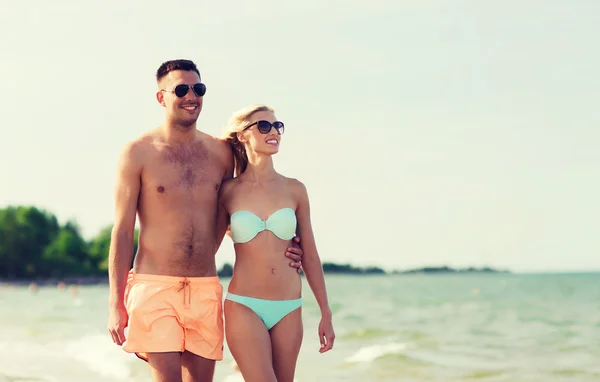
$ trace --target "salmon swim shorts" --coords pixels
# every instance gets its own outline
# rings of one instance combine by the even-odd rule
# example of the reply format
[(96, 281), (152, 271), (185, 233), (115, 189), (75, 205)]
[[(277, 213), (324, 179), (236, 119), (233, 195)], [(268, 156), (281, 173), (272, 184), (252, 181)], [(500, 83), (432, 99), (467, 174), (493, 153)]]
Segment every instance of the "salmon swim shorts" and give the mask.
[(127, 352), (134, 353), (140, 358), (147, 361), (147, 353), (178, 352), (188, 351), (204, 358), (214, 360), (223, 360), (223, 343), (224, 337), (222, 299), (223, 289), (218, 277), (180, 277), (140, 274), (130, 271), (125, 294), (125, 305), (129, 317), (126, 340), (121, 347)]

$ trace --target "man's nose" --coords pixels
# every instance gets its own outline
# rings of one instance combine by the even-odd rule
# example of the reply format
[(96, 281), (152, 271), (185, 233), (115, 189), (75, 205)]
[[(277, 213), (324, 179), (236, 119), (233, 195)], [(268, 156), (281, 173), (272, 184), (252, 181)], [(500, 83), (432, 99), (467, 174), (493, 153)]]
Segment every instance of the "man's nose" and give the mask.
[(189, 87), (188, 91), (184, 97), (185, 100), (194, 101), (195, 101), (197, 97), (192, 87)]

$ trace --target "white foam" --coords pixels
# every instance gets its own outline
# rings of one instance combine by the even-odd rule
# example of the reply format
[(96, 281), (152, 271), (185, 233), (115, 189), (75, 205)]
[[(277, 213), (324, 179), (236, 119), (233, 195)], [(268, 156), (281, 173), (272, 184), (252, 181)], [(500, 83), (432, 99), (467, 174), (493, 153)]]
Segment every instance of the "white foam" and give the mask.
[(84, 365), (90, 370), (102, 376), (113, 379), (126, 380), (130, 378), (130, 369), (128, 365), (132, 355), (127, 353), (113, 343), (107, 336), (99, 334), (88, 335), (76, 340), (69, 341), (63, 344), (66, 354)]
[(73, 302), (74, 306), (79, 307), (83, 306), (84, 302), (85, 301), (81, 298), (77, 298), (73, 300)]
[[(32, 359), (36, 359), (35, 367), (30, 367), (30, 371), (35, 374), (29, 377), (51, 381), (55, 380), (51, 374), (61, 374), (64, 369), (71, 369), (74, 374), (76, 369), (82, 372), (91, 371), (102, 377), (112, 380), (130, 380), (130, 373), (129, 362), (136, 357), (125, 352), (111, 341), (107, 335), (97, 334), (90, 334), (77, 339), (64, 341), (55, 341), (44, 344), (18, 341), (10, 342), (0, 342), (0, 357), (7, 362), (2, 362), (0, 372), (17, 375), (22, 373), (26, 364), (30, 364)], [(78, 364), (74, 369), (74, 360)]]
[(408, 347), (402, 343), (390, 343), (388, 344), (378, 344), (370, 346), (360, 348), (356, 353), (346, 359), (345, 361), (351, 363), (364, 363), (371, 362), (383, 356), (390, 354), (399, 354)]

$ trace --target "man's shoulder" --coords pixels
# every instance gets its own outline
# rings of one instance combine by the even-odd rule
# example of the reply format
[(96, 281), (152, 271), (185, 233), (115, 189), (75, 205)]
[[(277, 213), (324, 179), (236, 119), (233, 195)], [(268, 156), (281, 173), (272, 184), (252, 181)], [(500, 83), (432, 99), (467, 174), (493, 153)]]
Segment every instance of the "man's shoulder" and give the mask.
[(231, 147), (228, 142), (223, 139), (218, 137), (210, 136), (213, 145), (216, 149), (222, 155), (226, 155), (231, 156), (232, 154)]
[(121, 156), (130, 160), (142, 161), (155, 139), (155, 131), (149, 131), (144, 133), (136, 138), (126, 143), (123, 147), (121, 151)]
[(233, 154), (232, 149), (228, 142), (220, 138), (201, 132), (203, 134), (198, 137), (207, 144), (208, 144), (211, 150), (220, 160), (224, 164), (228, 167), (233, 167)]
[(154, 133), (151, 131), (149, 131), (128, 142), (125, 147), (129, 147), (133, 149), (140, 149), (151, 144), (154, 141), (155, 137)]

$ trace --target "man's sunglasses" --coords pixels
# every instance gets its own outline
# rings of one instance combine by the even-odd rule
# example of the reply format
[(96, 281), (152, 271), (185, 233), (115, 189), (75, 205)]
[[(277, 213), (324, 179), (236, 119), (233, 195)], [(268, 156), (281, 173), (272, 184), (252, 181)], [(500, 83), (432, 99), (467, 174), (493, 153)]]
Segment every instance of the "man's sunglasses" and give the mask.
[(281, 135), (284, 133), (284, 123), (280, 121), (275, 121), (272, 125), (269, 121), (265, 120), (260, 120), (258, 121), (253, 123), (248, 126), (244, 129), (244, 131), (257, 124), (257, 128), (260, 133), (264, 134), (268, 134), (271, 130), (273, 128), (275, 128), (278, 134)]
[[(175, 87), (172, 91), (161, 89), (161, 91), (167, 91), (175, 94), (178, 98), (182, 98), (186, 96), (190, 90), (190, 86), (186, 84), (180, 84)], [(201, 83), (197, 83), (191, 86), (196, 96), (200, 97), (204, 96), (206, 92), (206, 88), (205, 84)]]

